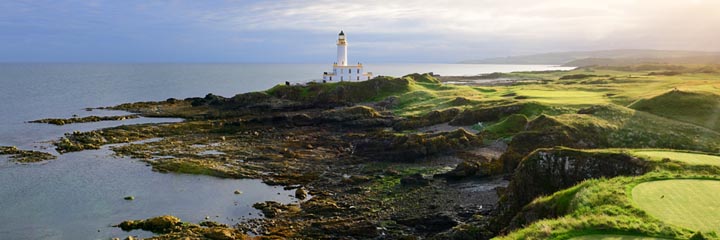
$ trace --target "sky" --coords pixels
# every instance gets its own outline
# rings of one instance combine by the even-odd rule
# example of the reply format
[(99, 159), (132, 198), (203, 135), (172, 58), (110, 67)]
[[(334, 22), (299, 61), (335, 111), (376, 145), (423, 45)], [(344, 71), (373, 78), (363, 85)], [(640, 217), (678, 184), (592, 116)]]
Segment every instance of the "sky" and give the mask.
[(464, 0), (449, 1), (435, 0), (322, 0), (232, 1), (68, 0), (1, 0), (0, 5), (0, 62), (220, 62), (243, 63), (329, 63), (335, 60), (337, 34), (342, 29), (347, 34), (349, 45), (349, 60), (362, 62), (439, 63), (496, 57), (562, 51), (618, 49), (651, 49), (720, 51), (720, 0)]

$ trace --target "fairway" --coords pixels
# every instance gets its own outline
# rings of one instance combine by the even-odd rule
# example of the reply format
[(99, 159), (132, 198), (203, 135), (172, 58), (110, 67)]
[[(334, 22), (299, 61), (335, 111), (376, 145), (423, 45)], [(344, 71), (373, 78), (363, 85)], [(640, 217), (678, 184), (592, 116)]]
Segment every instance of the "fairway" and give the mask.
[(661, 160), (664, 158), (668, 158), (672, 160), (680, 161), (685, 163), (697, 165), (713, 165), (720, 166), (720, 156), (707, 155), (703, 154), (690, 153), (667, 151), (650, 151), (640, 150), (638, 151), (634, 151), (634, 154), (640, 157), (647, 157), (653, 160)]
[(538, 89), (531, 90), (530, 88), (526, 90), (517, 90), (516, 93), (521, 96), (525, 96), (534, 101), (550, 104), (568, 104), (572, 105), (593, 104), (602, 104), (608, 102), (607, 98), (603, 97), (604, 93), (602, 92), (595, 92), (574, 90)]
[(636, 205), (647, 212), (652, 216), (658, 219), (671, 224), (683, 227), (696, 231), (720, 231), (720, 181), (708, 180), (697, 180), (680, 179), (676, 180), (667, 180), (642, 183), (632, 189), (632, 198)]
[(571, 240), (658, 240), (663, 238), (657, 238), (640, 236), (620, 235), (607, 235), (603, 234), (601, 235), (589, 235), (571, 238)]

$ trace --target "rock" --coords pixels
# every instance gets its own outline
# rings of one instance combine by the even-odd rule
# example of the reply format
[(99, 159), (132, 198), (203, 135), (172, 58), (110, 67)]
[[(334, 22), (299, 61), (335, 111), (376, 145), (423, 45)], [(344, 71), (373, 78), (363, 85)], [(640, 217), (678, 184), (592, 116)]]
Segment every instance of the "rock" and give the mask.
[(311, 199), (301, 204), (302, 208), (308, 213), (315, 214), (323, 216), (333, 216), (337, 215), (341, 209), (334, 200), (328, 197), (315, 196)]
[(133, 236), (129, 236), (124, 239), (125, 240), (136, 240), (138, 239)]
[(323, 121), (338, 122), (342, 122), (355, 120), (362, 119), (377, 118), (381, 116), (375, 109), (365, 106), (354, 106), (345, 108), (335, 109), (323, 112), (320, 117)]
[(492, 161), (481, 155), (474, 155), (475, 158), (471, 159), (466, 159), (462, 162), (457, 165), (454, 169), (449, 172), (439, 175), (448, 179), (457, 180), (469, 177), (478, 176), (482, 177), (491, 175), (495, 170)]
[(406, 177), (401, 178), (400, 183), (404, 186), (428, 186), (430, 182), (431, 181), (423, 177), (421, 173), (417, 173)]
[(167, 215), (166, 216), (162, 216), (148, 219), (144, 221), (143, 229), (154, 232), (166, 232), (181, 223), (180, 219), (176, 217)]
[(136, 198), (133, 196), (127, 196), (123, 198), (125, 199), (123, 200), (130, 200), (128, 201), (133, 200)]
[(213, 227), (215, 228), (210, 228), (204, 231), (204, 232), (203, 236), (210, 239), (215, 240), (231, 240), (238, 239), (238, 237), (236, 231), (228, 228)]
[(262, 202), (253, 204), (253, 208), (257, 209), (261, 211), (265, 217), (269, 218), (273, 218), (284, 211), (285, 207), (284, 205), (278, 202), (272, 201), (265, 201), (267, 202)]
[(354, 154), (367, 157), (371, 159), (390, 161), (414, 161), (418, 159), (430, 156), (459, 150), (482, 143), (482, 137), (468, 132), (462, 128), (451, 132), (445, 132), (430, 134), (419, 133), (409, 134), (397, 134), (393, 132), (379, 132), (368, 135), (364, 135), (358, 140), (353, 143), (355, 147)]
[(550, 149), (546, 148), (536, 150), (523, 159), (522, 163), (516, 169), (511, 182), (505, 191), (499, 207), (500, 213), (493, 221), (492, 226), (507, 226), (506, 230), (512, 230), (529, 224), (541, 218), (553, 218), (565, 214), (554, 209), (535, 209), (527, 204), (539, 196), (549, 195), (555, 192), (575, 185), (587, 179), (598, 178), (610, 178), (618, 176), (632, 176), (641, 175), (652, 169), (652, 164), (628, 154), (608, 152), (597, 152), (558, 147)]
[(153, 232), (154, 233), (168, 233), (173, 231), (179, 225), (181, 225), (181, 221), (177, 217), (166, 215), (143, 220), (131, 220), (125, 221), (116, 226), (125, 231), (129, 231), (137, 229), (140, 229)]
[(239, 190), (235, 190), (234, 193), (234, 194), (238, 194), (237, 195), (244, 193), (243, 192)]
[(297, 199), (304, 200), (307, 196), (307, 191), (303, 188), (297, 188), (295, 192), (295, 196)]
[(321, 235), (333, 234), (338, 236), (330, 239), (373, 239), (379, 236), (380, 234), (376, 226), (367, 220), (353, 221), (349, 221), (345, 219), (341, 219), (339, 220), (332, 220), (324, 222), (315, 222), (311, 224), (310, 228), (323, 234)]
[(455, 118), (461, 111), (457, 108), (449, 108), (441, 111), (435, 110), (430, 112), (422, 116), (418, 117), (411, 117), (407, 119), (398, 122), (392, 127), (396, 130), (409, 130), (444, 123), (449, 122)]
[(443, 214), (436, 214), (434, 215), (424, 216), (418, 217), (414, 217), (402, 219), (397, 219), (397, 223), (407, 226), (415, 228), (417, 231), (431, 233), (441, 232), (450, 229), (458, 224), (453, 218), (447, 215)]

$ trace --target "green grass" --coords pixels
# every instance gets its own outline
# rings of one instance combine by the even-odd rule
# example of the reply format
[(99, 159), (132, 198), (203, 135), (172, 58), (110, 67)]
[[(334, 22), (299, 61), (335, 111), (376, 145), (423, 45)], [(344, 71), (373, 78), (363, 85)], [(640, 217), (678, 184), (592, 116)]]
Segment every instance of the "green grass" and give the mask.
[(660, 116), (690, 123), (709, 128), (720, 132), (720, 95), (709, 92), (673, 90), (651, 98), (646, 99), (642, 99), (628, 106), (634, 109), (651, 113)]
[(654, 160), (661, 160), (665, 158), (690, 164), (697, 165), (709, 165), (720, 166), (720, 156), (709, 155), (696, 153), (682, 152), (671, 151), (651, 150), (636, 150), (631, 152), (635, 155), (648, 158)]
[(496, 138), (500, 138), (509, 136), (518, 132), (523, 131), (525, 127), (528, 122), (527, 116), (520, 114), (514, 114), (509, 116), (503, 120), (495, 124), (489, 126), (483, 129), (484, 130), (491, 135)]
[(528, 97), (528, 99), (536, 102), (554, 105), (581, 105), (600, 104), (609, 103), (609, 98), (604, 97), (604, 93), (600, 92), (585, 91), (559, 88), (557, 89), (520, 89), (514, 92), (520, 96)]
[(589, 235), (572, 238), (570, 239), (575, 240), (653, 240), (664, 239), (662, 238), (645, 237), (641, 236), (621, 235), (611, 235), (600, 234), (596, 235)]
[(665, 222), (697, 231), (720, 231), (720, 181), (708, 180), (683, 179), (679, 180), (669, 180), (648, 182), (639, 184), (632, 189), (632, 198), (636, 205), (647, 212), (651, 215)]

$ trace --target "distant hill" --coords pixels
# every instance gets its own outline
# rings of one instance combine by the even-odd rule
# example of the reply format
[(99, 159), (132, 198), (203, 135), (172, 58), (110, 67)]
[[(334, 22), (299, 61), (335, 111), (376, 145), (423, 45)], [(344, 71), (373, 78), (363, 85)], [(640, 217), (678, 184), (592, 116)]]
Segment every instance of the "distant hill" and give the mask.
[(698, 64), (711, 63), (720, 63), (720, 52), (685, 51), (667, 50), (653, 50), (631, 49), (623, 50), (582, 51), (548, 53), (529, 55), (515, 56), (462, 61), (459, 63), (496, 64), (549, 64), (569, 66), (610, 65), (621, 65), (643, 63), (694, 63)]

